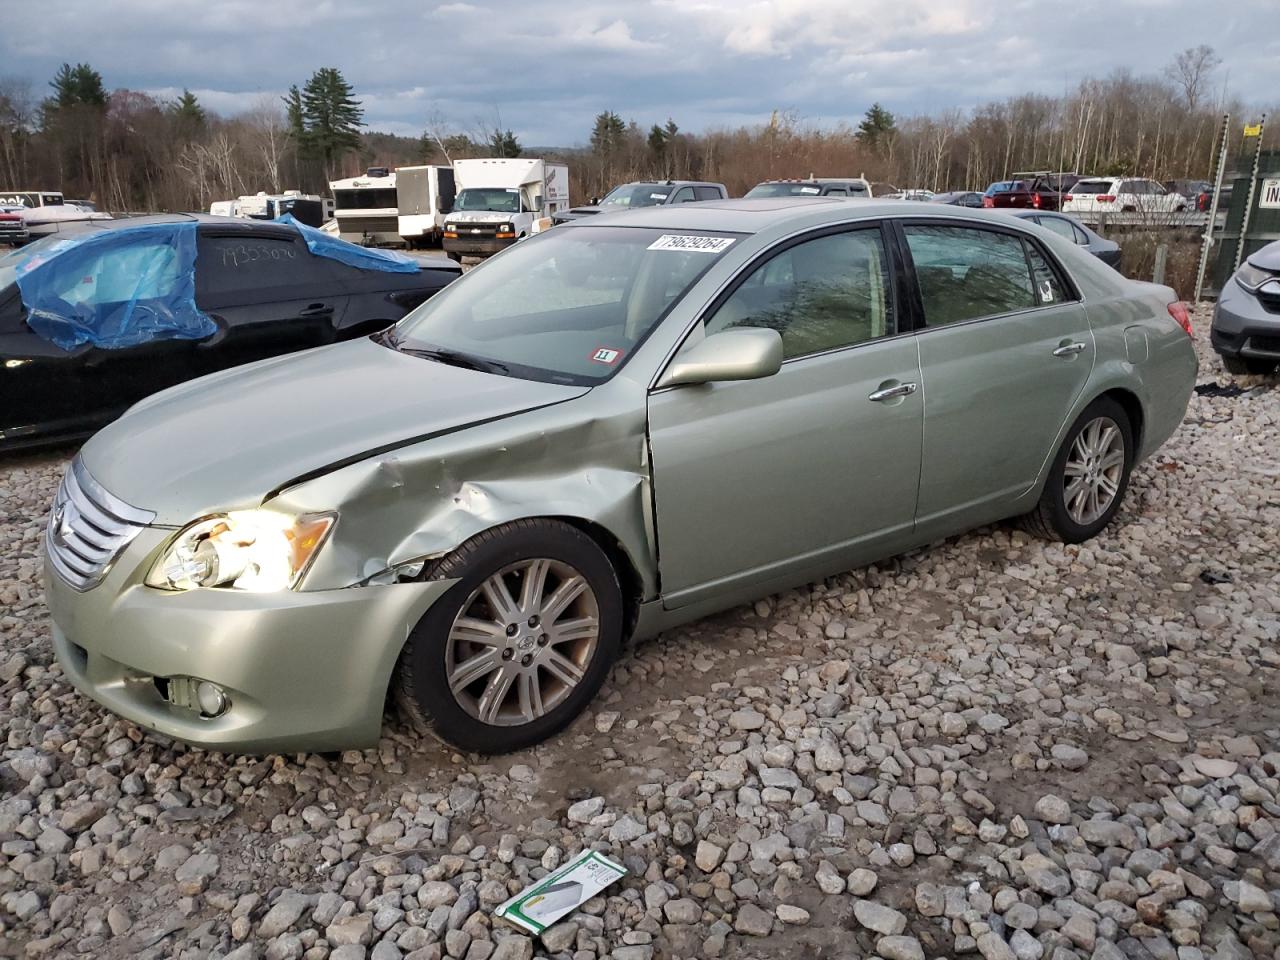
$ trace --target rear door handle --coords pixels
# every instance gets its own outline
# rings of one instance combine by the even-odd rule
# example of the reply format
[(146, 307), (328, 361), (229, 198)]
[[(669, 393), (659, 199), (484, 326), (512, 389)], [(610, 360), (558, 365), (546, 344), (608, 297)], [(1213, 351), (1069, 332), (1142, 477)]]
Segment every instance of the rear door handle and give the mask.
[(1052, 352), (1053, 356), (1061, 358), (1070, 358), (1082, 353), (1087, 349), (1087, 345), (1083, 342), (1076, 342), (1068, 343), (1060, 346)]
[(331, 304), (317, 303), (312, 303), (299, 312), (299, 316), (304, 317), (325, 317), (332, 316), (334, 312), (334, 308)]
[(875, 402), (882, 402), (914, 394), (917, 389), (917, 384), (913, 382), (905, 382), (878, 390), (868, 396), (868, 400)]

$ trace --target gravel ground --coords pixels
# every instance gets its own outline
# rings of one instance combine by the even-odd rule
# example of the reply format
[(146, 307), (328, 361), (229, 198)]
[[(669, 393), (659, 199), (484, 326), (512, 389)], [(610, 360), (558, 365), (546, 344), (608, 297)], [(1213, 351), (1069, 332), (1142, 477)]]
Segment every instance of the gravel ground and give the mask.
[[(38, 577), (37, 545), (66, 453), (0, 461), (0, 717), (8, 736), (0, 751), (0, 955), (156, 958), (513, 958), (816, 957), (1153, 958), (1280, 957), (1280, 650), (1280, 393), (1274, 380), (1227, 378), (1201, 340), (1202, 380), (1247, 388), (1235, 397), (1197, 396), (1174, 440), (1138, 471), (1112, 530), (1080, 547), (1041, 543), (1007, 526), (992, 527), (679, 629), (624, 658), (592, 711), (550, 745), (495, 760), (457, 755), (390, 720), (379, 748), (361, 753), (246, 758), (204, 753), (146, 735), (73, 692), (52, 660)], [(535, 942), (492, 920), (493, 906), (587, 845), (621, 859), (632, 873)]]

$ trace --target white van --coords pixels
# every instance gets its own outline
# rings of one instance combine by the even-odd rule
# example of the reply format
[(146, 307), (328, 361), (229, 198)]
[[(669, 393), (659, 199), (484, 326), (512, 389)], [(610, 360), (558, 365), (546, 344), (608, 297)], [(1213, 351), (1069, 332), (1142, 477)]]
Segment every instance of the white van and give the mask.
[(553, 215), (569, 207), (568, 165), (527, 158), (458, 160), (454, 166), (454, 175), (459, 191), (444, 226), (444, 249), (451, 258), (459, 261), (462, 256), (487, 257), (525, 237), (550, 227)]

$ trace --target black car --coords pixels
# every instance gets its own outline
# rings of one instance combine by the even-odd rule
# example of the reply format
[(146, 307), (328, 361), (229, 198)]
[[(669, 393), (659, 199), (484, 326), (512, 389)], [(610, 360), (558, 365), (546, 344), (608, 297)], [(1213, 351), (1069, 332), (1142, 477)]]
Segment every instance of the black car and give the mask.
[[(379, 267), (378, 254), (321, 234), (309, 227), (202, 215), (169, 215), (94, 222), (76, 237), (96, 240), (117, 231), (110, 243), (82, 243), (74, 258), (75, 240), (62, 235), (33, 243), (0, 260), (0, 450), (85, 437), (117, 417), (139, 399), (172, 385), (239, 364), (366, 335), (385, 329), (461, 274), (459, 266), (445, 259), (415, 257)], [(119, 317), (134, 317), (132, 329), (104, 331), (115, 338), (76, 342), (75, 324), (98, 316), (120, 328)], [(153, 256), (163, 245), (165, 226), (184, 235), (188, 257)], [(199, 322), (185, 330), (163, 329), (165, 319), (179, 312), (172, 304), (185, 304), (185, 315)]]
[(1007, 211), (1010, 215), (1034, 222), (1082, 247), (1105, 263), (1119, 270), (1121, 261), (1121, 249), (1118, 244), (1099, 235), (1077, 219), (1067, 214), (1023, 209)]
[(975, 208), (983, 208), (983, 193), (974, 191), (953, 191), (935, 194), (929, 202)]
[(659, 205), (667, 205), (708, 200), (719, 200), (729, 198), (724, 184), (711, 182), (666, 180), (662, 181), (643, 181), (627, 183), (616, 187), (597, 202), (568, 209), (553, 215), (553, 224), (559, 224), (604, 212), (613, 213), (629, 209)]

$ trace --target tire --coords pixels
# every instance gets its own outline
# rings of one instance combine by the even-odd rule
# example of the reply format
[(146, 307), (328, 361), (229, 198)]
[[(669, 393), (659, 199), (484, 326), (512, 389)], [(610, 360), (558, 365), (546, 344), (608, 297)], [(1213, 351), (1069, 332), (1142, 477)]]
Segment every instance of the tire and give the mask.
[(446, 252), (447, 257), (457, 263), (461, 263), (462, 259), (462, 255), (458, 253), (454, 252)]
[[(504, 753), (529, 747), (561, 731), (584, 709), (598, 691), (622, 647), (623, 601), (617, 574), (603, 550), (583, 532), (563, 522), (541, 519), (516, 521), (479, 534), (423, 573), (427, 579), (455, 579), (459, 581), (429, 609), (413, 630), (397, 664), (392, 690), (400, 710), (419, 732), (432, 733), (460, 749), (488, 754)], [(544, 610), (562, 586), (571, 594), (575, 574), (586, 587), (546, 624), (524, 614)], [(536, 583), (545, 585), (527, 605), (522, 597), (533, 565), (545, 565)], [(489, 601), (490, 595), (509, 605), (506, 617)], [(495, 577), (506, 587), (505, 595), (492, 593)], [(594, 643), (587, 635), (593, 614), (596, 628)], [(456, 694), (449, 677), (460, 680)], [(574, 631), (563, 630), (570, 622), (579, 625)], [(555, 640), (558, 631), (570, 639)], [(466, 626), (456, 623), (466, 613)]]
[(1274, 371), (1277, 365), (1274, 361), (1236, 356), (1224, 355), (1220, 356), (1224, 369), (1229, 373), (1236, 375), (1265, 375)]
[[(1086, 408), (1071, 427), (1053, 461), (1039, 502), (1033, 510), (1021, 518), (1024, 529), (1041, 538), (1069, 543), (1079, 543), (1092, 538), (1107, 526), (1122, 502), (1127, 486), (1134, 459), (1134, 446), (1132, 428), (1128, 415), (1120, 404), (1108, 397), (1099, 397)], [(1076, 447), (1077, 440), (1099, 420), (1106, 426), (1114, 427), (1122, 444), (1120, 462), (1096, 471), (1107, 476), (1114, 486), (1114, 492), (1105, 507), (1097, 512), (1088, 509), (1087, 489), (1093, 485), (1085, 482), (1086, 498), (1083, 504), (1073, 496), (1074, 507), (1067, 502), (1068, 461), (1078, 462), (1082, 454)], [(1105, 462), (1112, 459), (1116, 447), (1110, 446), (1101, 461)], [(1088, 446), (1088, 437), (1081, 444)]]

